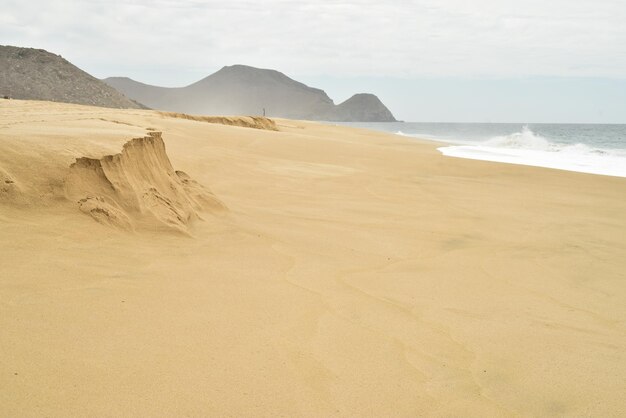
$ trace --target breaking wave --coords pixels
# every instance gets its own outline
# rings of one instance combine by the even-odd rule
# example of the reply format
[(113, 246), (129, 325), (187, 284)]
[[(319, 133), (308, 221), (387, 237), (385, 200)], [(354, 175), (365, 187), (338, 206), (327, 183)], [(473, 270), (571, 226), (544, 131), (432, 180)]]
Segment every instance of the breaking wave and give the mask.
[(543, 167), (596, 174), (626, 177), (626, 150), (596, 148), (580, 143), (570, 144), (553, 142), (529, 129), (526, 125), (521, 131), (506, 135), (493, 137), (485, 141), (448, 146), (437, 148), (441, 153), (447, 156)]

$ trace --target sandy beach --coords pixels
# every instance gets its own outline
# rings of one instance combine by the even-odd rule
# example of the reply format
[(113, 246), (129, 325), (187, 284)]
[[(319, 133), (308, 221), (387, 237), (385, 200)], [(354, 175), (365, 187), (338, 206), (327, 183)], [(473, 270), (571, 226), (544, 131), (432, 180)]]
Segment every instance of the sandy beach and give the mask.
[[(612, 177), (444, 157), (435, 143), (358, 129), (289, 120), (273, 120), (188, 118), (146, 110), (119, 110), (35, 101), (0, 100), (0, 417), (168, 416), (215, 417), (457, 417), (562, 416), (625, 417), (626, 411), (626, 178)], [(142, 161), (159, 161), (146, 173)]]

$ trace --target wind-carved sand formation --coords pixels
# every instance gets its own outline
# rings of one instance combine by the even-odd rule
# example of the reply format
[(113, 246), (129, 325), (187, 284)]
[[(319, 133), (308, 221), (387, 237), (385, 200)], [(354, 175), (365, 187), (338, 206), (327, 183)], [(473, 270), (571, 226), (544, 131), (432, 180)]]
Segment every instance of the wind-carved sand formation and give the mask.
[(119, 154), (105, 156), (99, 159), (83, 157), (77, 159), (70, 167), (70, 172), (65, 182), (65, 191), (68, 199), (78, 202), (79, 209), (101, 223), (126, 230), (132, 230), (138, 227), (154, 229), (167, 229), (187, 233), (189, 223), (196, 219), (201, 219), (200, 213), (206, 210), (217, 212), (226, 210), (225, 205), (220, 201), (206, 188), (181, 171), (175, 171), (167, 155), (161, 132), (149, 132), (147, 136), (133, 139), (127, 142)]

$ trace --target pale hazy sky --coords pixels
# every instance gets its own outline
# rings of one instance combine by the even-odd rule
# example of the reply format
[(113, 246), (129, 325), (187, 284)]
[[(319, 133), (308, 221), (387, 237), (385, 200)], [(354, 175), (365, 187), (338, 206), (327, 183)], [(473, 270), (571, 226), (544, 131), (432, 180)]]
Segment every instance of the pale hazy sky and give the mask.
[(279, 70), (294, 78), (325, 90), (338, 102), (357, 92), (366, 91), (377, 93), (400, 119), (435, 121), (515, 121), (626, 122), (626, 0), (495, 0), (295, 1), (105, 0), (78, 1), (60, 0), (0, 0), (0, 44), (38, 47), (57, 53), (98, 78), (122, 74), (146, 83), (170, 86), (187, 85), (225, 66), (238, 63)]

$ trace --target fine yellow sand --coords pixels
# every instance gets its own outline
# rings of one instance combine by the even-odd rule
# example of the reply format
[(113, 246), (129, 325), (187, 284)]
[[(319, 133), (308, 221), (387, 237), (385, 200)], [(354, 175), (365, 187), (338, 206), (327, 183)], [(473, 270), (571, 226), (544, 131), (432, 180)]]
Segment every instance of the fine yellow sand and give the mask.
[(295, 121), (260, 121), (231, 118), (228, 126), (206, 119), (139, 110), (113, 110), (52, 103), (0, 100), (0, 417), (190, 416), (276, 417), (559, 416), (625, 417), (626, 411), (626, 179), (442, 157), (431, 143), (373, 132)]

